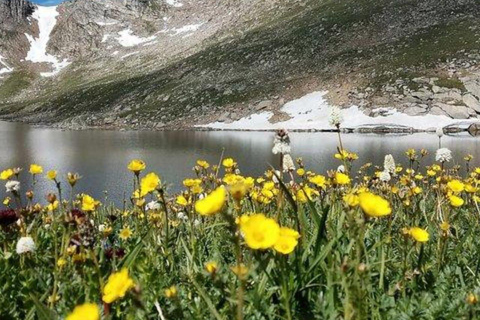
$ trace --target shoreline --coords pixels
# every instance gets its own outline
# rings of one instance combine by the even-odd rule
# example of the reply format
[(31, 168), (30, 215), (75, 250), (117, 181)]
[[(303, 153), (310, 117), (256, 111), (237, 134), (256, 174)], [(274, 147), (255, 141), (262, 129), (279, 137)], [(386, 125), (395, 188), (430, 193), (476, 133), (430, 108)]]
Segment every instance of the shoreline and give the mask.
[[(196, 125), (178, 127), (172, 126), (166, 126), (163, 128), (148, 128), (144, 127), (138, 128), (106, 125), (102, 126), (83, 126), (79, 128), (74, 128), (70, 126), (63, 126), (58, 124), (37, 123), (33, 123), (9, 119), (4, 119), (0, 118), (0, 122), (4, 122), (29, 126), (36, 128), (65, 131), (86, 131), (90, 130), (123, 132), (130, 131), (146, 131), (153, 132), (184, 131), (207, 132), (275, 132), (276, 128), (255, 129), (247, 128), (243, 129), (235, 128), (224, 128), (200, 127)], [(388, 135), (393, 134), (406, 135), (420, 133), (435, 133), (436, 129), (435, 127), (424, 129), (420, 129), (404, 126), (394, 126), (387, 124), (367, 124), (363, 126), (341, 128), (340, 132), (344, 134), (371, 134)], [(464, 120), (443, 127), (445, 134), (469, 133), (469, 135), (474, 136), (480, 135), (480, 121)], [(293, 133), (334, 133), (339, 131), (336, 129), (294, 128), (286, 130)]]

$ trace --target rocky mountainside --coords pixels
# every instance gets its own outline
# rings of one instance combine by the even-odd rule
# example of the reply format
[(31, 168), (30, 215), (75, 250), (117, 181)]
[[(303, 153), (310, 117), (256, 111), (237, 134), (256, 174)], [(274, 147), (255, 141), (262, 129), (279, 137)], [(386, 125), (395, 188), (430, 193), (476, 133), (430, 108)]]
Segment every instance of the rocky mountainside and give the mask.
[(480, 111), (480, 72), (478, 68), (480, 57), (480, 2), (476, 0), (292, 0), (72, 0), (55, 7), (38, 7), (24, 0), (0, 0), (0, 114), (2, 118), (74, 128), (92, 127), (133, 128), (183, 128), (194, 124), (218, 121), (229, 122), (264, 109), (274, 113), (273, 122), (287, 118), (280, 110), (284, 103), (316, 90), (328, 90), (331, 103), (343, 106), (358, 105), (367, 114), (375, 116), (392, 107), (411, 115), (440, 114), (459, 119), (476, 118)]

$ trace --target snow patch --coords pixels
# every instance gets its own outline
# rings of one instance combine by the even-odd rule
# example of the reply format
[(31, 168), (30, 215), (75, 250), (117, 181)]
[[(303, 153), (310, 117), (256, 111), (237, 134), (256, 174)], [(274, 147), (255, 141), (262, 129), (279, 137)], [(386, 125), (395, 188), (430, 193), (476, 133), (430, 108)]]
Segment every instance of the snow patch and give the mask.
[(0, 56), (0, 67), (3, 65), (3, 68), (0, 68), (0, 73), (0, 75), (10, 73), (14, 70), (14, 68), (9, 66), (4, 60), (5, 59), (1, 54)]
[[(215, 129), (232, 130), (273, 130), (282, 128), (292, 130), (306, 130), (310, 129), (321, 130), (333, 129), (329, 122), (329, 118), (331, 107), (324, 97), (327, 92), (314, 92), (304, 96), (299, 99), (291, 101), (284, 105), (280, 110), (289, 115), (291, 119), (273, 124), (269, 120), (274, 114), (268, 111), (251, 115), (230, 123), (216, 122), (210, 124), (197, 126)], [(415, 129), (427, 129), (433, 127), (442, 127), (459, 121), (443, 115), (435, 115), (411, 116), (390, 108), (385, 116), (370, 117), (366, 115), (360, 110), (358, 106), (352, 106), (348, 108), (341, 109), (344, 120), (341, 127), (348, 128), (353, 128), (368, 125), (400, 125), (412, 127)]]
[(170, 31), (174, 33), (172, 36), (177, 35), (183, 33), (190, 32), (194, 32), (198, 30), (204, 23), (200, 23), (198, 24), (186, 25), (180, 28), (173, 28), (166, 31)]
[(126, 29), (119, 32), (118, 33), (120, 36), (116, 38), (117, 40), (120, 44), (121, 45), (125, 47), (131, 47), (144, 43), (152, 41), (157, 38), (155, 37), (157, 36), (151, 36), (147, 38), (141, 38), (132, 34), (132, 30), (128, 29)]
[(184, 5), (177, 0), (166, 0), (166, 3), (172, 6), (177, 7), (181, 7)]
[(124, 54), (121, 58), (123, 61), (123, 59), (128, 57), (139, 53), (139, 51), (134, 51), (136, 52), (129, 53), (125, 55)]
[(106, 26), (115, 25), (119, 23), (117, 22), (103, 22), (95, 21), (97, 22), (94, 22), (100, 26)]
[(41, 73), (40, 75), (44, 77), (50, 77), (55, 75), (71, 63), (65, 58), (62, 62), (56, 57), (47, 53), (47, 46), (50, 39), (50, 35), (56, 24), (58, 13), (56, 6), (49, 7), (41, 6), (37, 6), (37, 10), (31, 16), (38, 21), (39, 33), (39, 37), (36, 38), (26, 33), (25, 34), (30, 44), (30, 48), (25, 59), (34, 63), (50, 63), (54, 71)]
[(107, 41), (108, 41), (109, 37), (113, 36), (109, 34), (105, 34), (105, 36), (104, 34), (101, 42), (104, 43)]

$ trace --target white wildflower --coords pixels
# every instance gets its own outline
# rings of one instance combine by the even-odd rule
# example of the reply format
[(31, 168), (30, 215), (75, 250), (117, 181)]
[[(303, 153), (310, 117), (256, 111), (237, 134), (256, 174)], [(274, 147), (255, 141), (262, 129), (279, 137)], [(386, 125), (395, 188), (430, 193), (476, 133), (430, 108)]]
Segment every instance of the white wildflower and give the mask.
[(295, 167), (294, 162), (290, 154), (285, 154), (283, 157), (283, 171), (286, 172), (290, 172), (295, 170)]
[(391, 176), (389, 172), (385, 170), (386, 171), (382, 171), (379, 176), (379, 179), (384, 182), (387, 182), (391, 180)]
[(394, 159), (392, 155), (390, 154), (389, 154), (385, 156), (384, 161), (384, 170), (388, 172), (389, 173), (395, 173), (396, 169), (396, 167)]
[(201, 222), (199, 221), (201, 220), (195, 219), (194, 222), (194, 226), (199, 226)]
[(105, 224), (100, 224), (98, 227), (99, 232), (102, 232), (106, 230), (106, 228)]
[(181, 211), (177, 213), (177, 218), (181, 220), (188, 220), (188, 216), (182, 211)]
[(155, 201), (152, 201), (145, 205), (146, 210), (160, 210), (161, 207), (159, 202)]
[(452, 155), (451, 151), (447, 148), (441, 148), (436, 151), (436, 161), (441, 162), (441, 163), (448, 162), (452, 160)]
[(20, 182), (13, 180), (9, 180), (11, 181), (7, 181), (6, 185), (5, 183), (6, 191), (7, 192), (18, 192), (20, 189)]
[(36, 246), (32, 238), (30, 237), (21, 237), (17, 243), (16, 248), (16, 252), (19, 254), (21, 254), (29, 252), (34, 252), (36, 248)]
[(290, 153), (291, 151), (290, 143), (290, 139), (287, 131), (282, 129), (283, 130), (278, 130), (276, 134), (275, 133), (274, 144), (272, 151), (273, 154), (283, 154)]
[(440, 138), (444, 135), (444, 132), (442, 127), (437, 127), (436, 131), (436, 135)]
[(342, 112), (339, 107), (333, 106), (335, 107), (332, 107), (330, 112), (329, 121), (330, 125), (337, 127), (338, 126), (343, 122), (343, 117)]
[(341, 165), (337, 167), (337, 172), (341, 173), (345, 173), (346, 169), (345, 171), (345, 166), (343, 165)]

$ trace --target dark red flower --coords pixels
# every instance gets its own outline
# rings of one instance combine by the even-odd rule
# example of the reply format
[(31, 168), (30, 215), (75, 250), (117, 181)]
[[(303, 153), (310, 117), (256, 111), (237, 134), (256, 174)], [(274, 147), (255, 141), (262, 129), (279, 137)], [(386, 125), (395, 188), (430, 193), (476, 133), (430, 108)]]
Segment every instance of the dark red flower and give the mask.
[(14, 209), (4, 209), (4, 210), (0, 210), (0, 225), (5, 226), (7, 226), (14, 223), (18, 220), (18, 217)]
[(114, 248), (109, 248), (105, 250), (105, 255), (108, 260), (110, 260), (113, 258), (114, 254), (116, 258), (119, 259), (123, 258), (125, 255), (125, 250), (122, 248), (112, 249)]

